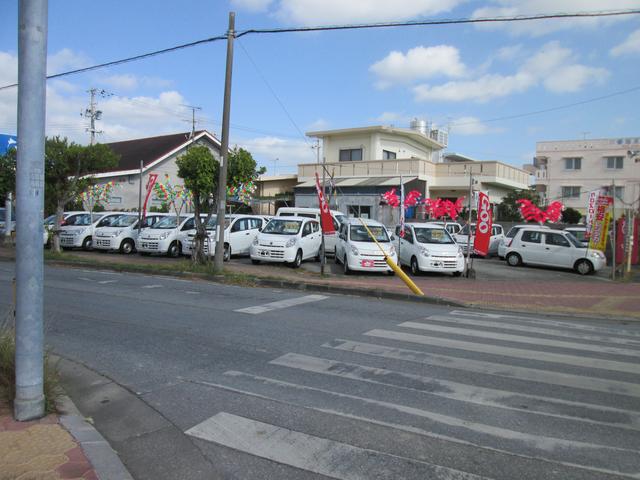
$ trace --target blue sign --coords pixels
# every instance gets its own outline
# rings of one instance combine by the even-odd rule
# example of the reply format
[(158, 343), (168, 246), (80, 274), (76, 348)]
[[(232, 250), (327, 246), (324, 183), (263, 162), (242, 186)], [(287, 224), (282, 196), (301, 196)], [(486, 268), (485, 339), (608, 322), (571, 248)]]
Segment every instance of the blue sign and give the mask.
[(17, 136), (14, 135), (0, 134), (0, 155), (4, 155), (10, 148), (17, 148)]

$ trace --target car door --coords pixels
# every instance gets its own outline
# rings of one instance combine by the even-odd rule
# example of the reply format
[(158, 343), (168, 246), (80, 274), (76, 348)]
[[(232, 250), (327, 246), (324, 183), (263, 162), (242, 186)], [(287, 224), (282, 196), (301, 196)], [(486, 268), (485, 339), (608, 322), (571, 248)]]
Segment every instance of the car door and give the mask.
[(401, 265), (410, 265), (410, 260), (413, 254), (414, 247), (415, 243), (414, 233), (412, 227), (408, 226), (404, 226), (404, 236), (400, 237), (399, 246), (399, 260)]
[(300, 238), (299, 242), (302, 249), (303, 254), (303, 258), (309, 258), (312, 247), (312, 237), (311, 239), (312, 230), (311, 223), (308, 221), (303, 224), (301, 229)]
[(229, 242), (231, 246), (231, 251), (235, 254), (247, 253), (252, 240), (251, 233), (249, 226), (249, 218), (237, 218), (230, 226)]
[(541, 264), (544, 260), (544, 247), (542, 243), (542, 232), (538, 230), (522, 230), (519, 236), (516, 237), (517, 243), (514, 248), (521, 256), (524, 263)]
[(344, 257), (344, 245), (346, 234), (347, 224), (343, 223), (339, 226), (338, 237), (336, 244), (336, 248), (335, 252), (336, 258), (342, 260)]
[(319, 222), (315, 221), (310, 222), (311, 227), (310, 242), (310, 252), (309, 257), (315, 257), (320, 250), (322, 242), (322, 231)]
[(572, 268), (572, 247), (569, 241), (563, 234), (556, 232), (545, 232), (544, 236), (545, 242), (544, 246), (545, 254), (543, 257), (543, 261), (545, 265), (568, 268)]
[(504, 234), (502, 226), (492, 226), (492, 235), (490, 239), (489, 254), (497, 254), (498, 249), (500, 241), (504, 239)]

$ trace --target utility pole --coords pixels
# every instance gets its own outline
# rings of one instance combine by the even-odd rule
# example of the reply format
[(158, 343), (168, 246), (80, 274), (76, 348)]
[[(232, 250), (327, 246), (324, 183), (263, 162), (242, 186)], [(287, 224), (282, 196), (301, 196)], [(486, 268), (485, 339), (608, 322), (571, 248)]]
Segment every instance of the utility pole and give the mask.
[(11, 245), (11, 235), (12, 227), (11, 229), (12, 219), (12, 210), (11, 212), (12, 204), (12, 193), (9, 191), (5, 200), (5, 215), (4, 222), (5, 220), (4, 243), (6, 245)]
[(142, 226), (143, 219), (142, 204), (142, 193), (143, 171), (144, 164), (143, 160), (140, 160), (139, 171), (139, 199), (138, 222), (138, 236), (140, 237)]
[(222, 164), (219, 171), (218, 192), (217, 223), (217, 240), (214, 261), (214, 272), (220, 274), (223, 272), (224, 239), (224, 221), (226, 210), (226, 191), (228, 160), (229, 131), (231, 100), (232, 75), (233, 65), (233, 51), (235, 32), (235, 12), (229, 12), (229, 25), (227, 35), (227, 47), (226, 68), (221, 141), (221, 158)]
[(617, 229), (615, 211), (615, 202), (616, 198), (615, 193), (615, 181), (616, 180), (612, 179), (611, 187), (612, 205), (612, 237), (612, 280), (616, 280), (616, 239)]
[(473, 182), (472, 168), (473, 167), (469, 166), (469, 188), (468, 211), (468, 218), (467, 225), (468, 229), (467, 236), (467, 253), (466, 257), (465, 266), (464, 276), (468, 278), (475, 278), (475, 275), (471, 267), (471, 243), (472, 227), (471, 228), (472, 213)]
[[(322, 253), (321, 258), (321, 275), (325, 274), (326, 257), (325, 240), (325, 235), (321, 228), (322, 235), (321, 238), (321, 249)], [(322, 185), (322, 194), (326, 202), (326, 157), (323, 157)], [(327, 203), (328, 207), (330, 205)], [(319, 206), (322, 208), (322, 205)], [(335, 256), (335, 250), (334, 253)]]
[[(197, 109), (198, 111), (202, 110), (202, 108), (197, 106), (185, 105), (181, 105), (189, 109), (191, 109), (192, 113), (192, 118), (190, 122), (192, 124), (192, 128), (190, 136), (190, 139), (193, 139), (195, 136), (195, 128), (196, 124), (195, 113)], [(184, 120), (187, 121), (189, 120)]]
[[(100, 134), (104, 131), (97, 131), (96, 128), (95, 121), (101, 119), (102, 111), (97, 110), (97, 104), (95, 100), (95, 97), (98, 90), (93, 88), (88, 91), (90, 94), (90, 103), (89, 107), (85, 110), (84, 114), (80, 114), (86, 118), (89, 118), (90, 123), (90, 127), (85, 130), (90, 132), (91, 137), (90, 141), (90, 145), (95, 145), (95, 138), (96, 134)], [(104, 96), (106, 93), (103, 89), (99, 93)]]
[(48, 0), (23, 0), (18, 3), (19, 14), (18, 77), (18, 134), (20, 145), (17, 153), (16, 189), (17, 225), (16, 276), (16, 347), (15, 356), (16, 394), (14, 404), (14, 417), (20, 422), (42, 417), (44, 413), (45, 402), (43, 386), (44, 359), (43, 304), (43, 256), (44, 166), (45, 143), (46, 79)]

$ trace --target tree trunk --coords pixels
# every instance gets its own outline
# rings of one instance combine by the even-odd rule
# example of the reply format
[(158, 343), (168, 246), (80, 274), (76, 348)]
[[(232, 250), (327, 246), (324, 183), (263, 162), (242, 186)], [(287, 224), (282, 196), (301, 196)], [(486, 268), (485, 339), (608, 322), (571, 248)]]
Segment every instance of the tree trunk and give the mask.
[(193, 194), (194, 212), (194, 218), (196, 231), (193, 244), (192, 253), (192, 263), (201, 265), (206, 264), (207, 258), (204, 252), (204, 243), (206, 240), (206, 229), (200, 216), (200, 201), (199, 196), (195, 193)]
[(60, 253), (61, 251), (59, 231), (60, 233), (60, 226), (63, 220), (64, 207), (64, 203), (58, 201), (56, 208), (56, 217), (54, 225), (51, 234), (50, 245), (51, 243), (51, 250), (56, 253)]

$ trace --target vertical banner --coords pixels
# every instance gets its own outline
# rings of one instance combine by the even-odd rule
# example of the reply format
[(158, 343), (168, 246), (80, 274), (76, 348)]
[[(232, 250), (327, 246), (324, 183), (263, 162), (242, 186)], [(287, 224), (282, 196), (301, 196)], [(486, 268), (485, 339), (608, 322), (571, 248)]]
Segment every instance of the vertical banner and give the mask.
[(589, 244), (589, 248), (605, 251), (608, 238), (608, 231), (611, 218), (610, 208), (613, 203), (613, 197), (601, 195), (599, 195), (596, 204), (596, 209), (591, 222), (591, 234)]
[(316, 186), (319, 202), (320, 213), (321, 221), (321, 226), (323, 234), (331, 234), (335, 233), (335, 229), (329, 207), (321, 187), (319, 177), (317, 172), (315, 173), (316, 179)]
[(590, 239), (591, 235), (592, 222), (596, 211), (599, 192), (598, 190), (594, 190), (589, 193), (586, 212), (586, 220), (585, 218), (586, 230), (585, 239), (588, 240)]
[(149, 176), (148, 181), (146, 187), (146, 194), (143, 206), (142, 215), (142, 217), (143, 221), (146, 216), (147, 205), (149, 197), (157, 180), (158, 174), (151, 173)]
[(492, 210), (488, 195), (482, 192), (478, 192), (477, 217), (476, 228), (473, 249), (474, 253), (484, 256), (488, 255), (492, 229)]
[(400, 224), (399, 236), (403, 238), (405, 233), (405, 215), (404, 196), (405, 198), (404, 191), (404, 185), (403, 180), (401, 175), (400, 180), (400, 205), (399, 226)]

